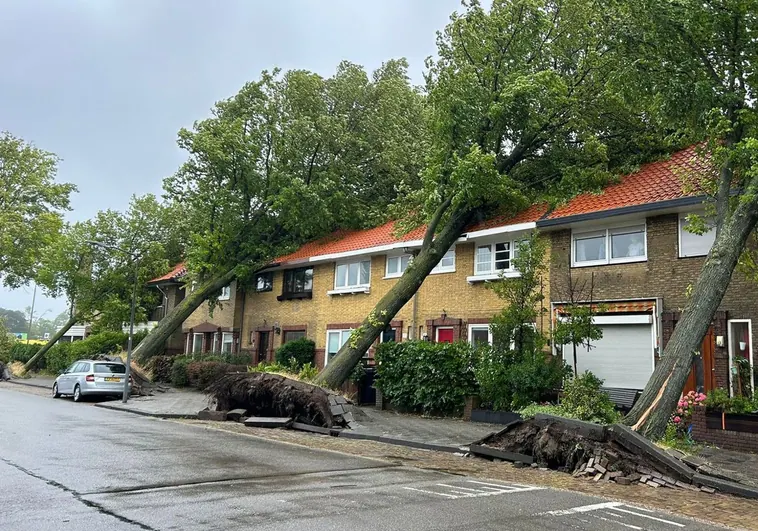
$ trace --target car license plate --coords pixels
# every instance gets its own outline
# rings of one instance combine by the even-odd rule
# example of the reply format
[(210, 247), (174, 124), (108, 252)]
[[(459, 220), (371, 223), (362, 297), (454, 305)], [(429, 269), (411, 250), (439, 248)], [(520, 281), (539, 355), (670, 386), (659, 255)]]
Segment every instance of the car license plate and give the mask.
[(121, 380), (121, 378), (115, 377), (105, 377), (105, 381), (108, 382), (120, 382)]

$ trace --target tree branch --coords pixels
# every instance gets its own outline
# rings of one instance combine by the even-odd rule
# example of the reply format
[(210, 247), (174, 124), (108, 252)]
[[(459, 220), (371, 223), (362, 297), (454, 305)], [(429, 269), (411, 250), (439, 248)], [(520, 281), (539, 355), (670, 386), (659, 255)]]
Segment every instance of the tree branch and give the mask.
[(437, 209), (434, 215), (428, 224), (422, 244), (422, 249), (426, 249), (431, 245), (437, 228), (443, 216), (452, 203), (452, 199), (449, 196)]

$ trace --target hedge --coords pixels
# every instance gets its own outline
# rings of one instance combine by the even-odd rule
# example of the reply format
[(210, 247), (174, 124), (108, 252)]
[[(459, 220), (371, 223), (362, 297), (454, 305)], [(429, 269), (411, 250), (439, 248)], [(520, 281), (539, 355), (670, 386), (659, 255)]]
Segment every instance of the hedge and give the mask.
[[(315, 354), (315, 345), (314, 341), (304, 338), (294, 340), (286, 343), (277, 350), (275, 354), (275, 361), (280, 365), (294, 368), (295, 364), (298, 369), (309, 363), (313, 365)], [(291, 362), (294, 358), (295, 362)]]

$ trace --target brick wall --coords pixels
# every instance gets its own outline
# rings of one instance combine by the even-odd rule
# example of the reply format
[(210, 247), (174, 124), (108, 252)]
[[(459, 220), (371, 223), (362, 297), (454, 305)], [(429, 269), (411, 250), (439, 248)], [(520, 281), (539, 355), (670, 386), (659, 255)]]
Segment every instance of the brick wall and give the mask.
[[(273, 275), (273, 291), (259, 293), (250, 291), (245, 304), (242, 338), (242, 349), (257, 349), (257, 330), (272, 330), (275, 324), (279, 327), (297, 325), (307, 327), (307, 337), (315, 341), (319, 366), (323, 364), (327, 328), (350, 328), (361, 322), (396, 282), (397, 278), (385, 279), (386, 255), (376, 255), (371, 258), (370, 294), (327, 295), (327, 291), (334, 288), (335, 263), (314, 264), (313, 299), (277, 301), (277, 296), (282, 293), (283, 271), (275, 271)], [(427, 277), (418, 292), (418, 307), (414, 330), (416, 339), (428, 334), (433, 339), (435, 326), (440, 326), (443, 312), (457, 326), (457, 338), (466, 339), (468, 334), (468, 323), (487, 323), (505, 304), (483, 283), (468, 284), (466, 277), (474, 274), (474, 243), (456, 245), (456, 271), (452, 273), (433, 274)], [(402, 322), (402, 330), (397, 330), (397, 341), (408, 340), (409, 327), (413, 327), (413, 298), (394, 317), (395, 323)], [(549, 278), (544, 278), (545, 305), (549, 299)], [(282, 335), (274, 334), (273, 350), (281, 345)], [(537, 325), (548, 327), (548, 316)]]
[(706, 418), (704, 408), (697, 408), (693, 416), (692, 433), (693, 439), (702, 442), (707, 442), (728, 450), (758, 453), (758, 434), (708, 428), (706, 424)]
[[(243, 289), (237, 290), (237, 281), (232, 281), (231, 285), (231, 296), (229, 300), (223, 301), (218, 301), (212, 311), (208, 302), (201, 304), (184, 322), (182, 326), (182, 331), (186, 334), (193, 328), (207, 322), (221, 329), (222, 331), (233, 332), (235, 341), (234, 351), (241, 351), (241, 336), (240, 331), (242, 323), (242, 308), (245, 295)], [(213, 340), (208, 340), (209, 343)]]
[[(566, 299), (569, 269), (575, 283), (589, 282), (590, 276), (594, 272), (594, 300), (648, 299), (661, 298), (663, 302), (663, 316), (674, 315), (681, 311), (686, 303), (688, 287), (694, 284), (706, 257), (678, 258), (678, 213), (647, 217), (647, 261), (635, 263), (571, 268), (571, 230), (559, 230), (550, 233), (552, 250), (550, 272), (551, 300), (557, 302)], [(758, 319), (758, 299), (756, 295), (758, 286), (739, 271), (735, 271), (720, 307), (722, 314), (714, 323), (714, 334), (724, 336), (724, 347), (715, 349), (717, 380), (718, 385), (728, 385), (728, 341), (726, 328), (728, 319), (751, 319), (755, 324)], [(670, 335), (674, 322), (663, 323), (662, 340), (664, 346)], [(753, 359), (758, 364), (755, 341), (753, 341)]]

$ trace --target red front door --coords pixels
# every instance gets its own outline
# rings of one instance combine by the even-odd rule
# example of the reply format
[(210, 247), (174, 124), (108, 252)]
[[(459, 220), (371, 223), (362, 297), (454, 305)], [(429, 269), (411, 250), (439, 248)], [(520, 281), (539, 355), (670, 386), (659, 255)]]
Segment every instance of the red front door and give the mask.
[[(715, 359), (714, 355), (715, 345), (715, 339), (713, 327), (710, 327), (704, 339), (701, 349), (703, 378), (703, 392), (706, 393), (716, 387), (715, 380)], [(689, 376), (682, 393), (686, 394), (690, 391), (697, 391), (697, 372), (696, 365), (701, 361), (696, 358)]]
[(437, 343), (453, 343), (453, 339), (454, 335), (453, 333), (453, 329), (449, 328), (438, 328), (437, 331)]

